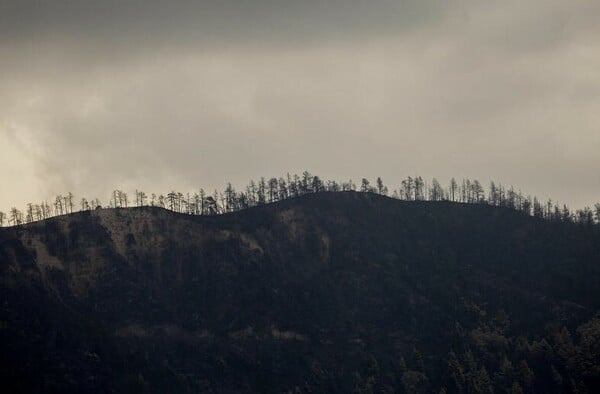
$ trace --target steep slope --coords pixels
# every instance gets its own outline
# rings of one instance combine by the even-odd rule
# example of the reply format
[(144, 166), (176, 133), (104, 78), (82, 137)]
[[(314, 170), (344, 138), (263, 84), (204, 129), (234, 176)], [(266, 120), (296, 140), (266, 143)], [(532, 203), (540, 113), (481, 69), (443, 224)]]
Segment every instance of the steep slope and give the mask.
[(215, 217), (192, 217), (154, 208), (113, 209), (84, 212), (0, 231), (0, 358), (3, 380), (11, 391), (103, 392), (133, 390), (151, 392), (224, 392), (423, 391), (476, 392), (494, 386), (498, 392), (520, 389), (532, 392), (591, 390), (599, 387), (600, 323), (594, 317), (600, 309), (600, 235), (597, 228), (539, 220), (508, 209), (443, 202), (404, 202), (370, 194), (345, 192), (316, 194)]

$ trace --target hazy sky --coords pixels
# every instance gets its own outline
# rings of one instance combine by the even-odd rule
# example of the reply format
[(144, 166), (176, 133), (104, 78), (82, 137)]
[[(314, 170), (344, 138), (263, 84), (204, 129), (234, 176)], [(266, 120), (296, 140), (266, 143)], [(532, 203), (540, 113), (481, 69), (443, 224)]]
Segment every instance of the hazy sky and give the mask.
[(68, 191), (106, 201), (114, 188), (160, 192), (221, 188), (228, 180), (241, 187), (250, 178), (278, 176), (307, 169), (326, 178), (343, 179), (381, 176), (392, 189), (406, 176), (416, 174), (446, 182), (453, 176), (502, 181), (544, 198), (551, 197), (580, 208), (600, 200), (600, 1), (590, 0), (435, 0), (335, 0), (327, 1), (305, 0), (134, 1), (0, 0), (0, 211)]

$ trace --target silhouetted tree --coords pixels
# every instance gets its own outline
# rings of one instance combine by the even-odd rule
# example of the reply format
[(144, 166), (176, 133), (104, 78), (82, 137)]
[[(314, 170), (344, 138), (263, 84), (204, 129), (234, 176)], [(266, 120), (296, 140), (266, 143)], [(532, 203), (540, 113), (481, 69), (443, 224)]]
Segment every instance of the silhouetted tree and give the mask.
[(146, 204), (147, 196), (145, 192), (136, 190), (135, 192), (136, 200), (135, 204), (139, 207), (141, 206), (145, 206)]
[(276, 178), (270, 178), (268, 182), (267, 187), (268, 199), (269, 203), (274, 203), (272, 202), (278, 201), (278, 182)]
[(167, 207), (166, 206), (165, 198), (164, 195), (160, 194), (158, 197), (157, 202), (157, 206), (163, 208)]
[(485, 198), (483, 187), (481, 185), (479, 181), (475, 180), (471, 183), (471, 202), (474, 203), (480, 203), (484, 202)]
[(206, 196), (206, 194), (203, 188), (200, 188), (199, 195), (200, 203), (199, 207), (199, 211), (200, 215), (204, 215), (207, 214), (205, 206)]
[(250, 207), (248, 199), (246, 194), (242, 192), (240, 192), (237, 198), (238, 209), (245, 209)]
[(172, 191), (168, 193), (166, 198), (167, 204), (168, 209), (169, 209), (173, 211), (177, 211), (178, 207), (178, 196), (176, 192)]
[(495, 206), (499, 205), (499, 200), (497, 187), (493, 181), (490, 184), (488, 200), (489, 204)]
[(46, 219), (52, 216), (52, 210), (50, 205), (46, 202), (42, 202), (40, 206), (41, 211), (42, 219)]
[(201, 213), (201, 198), (199, 194), (198, 193), (194, 193), (193, 198), (193, 203), (192, 201), (193, 206), (193, 210), (191, 213), (195, 215), (200, 215)]
[(57, 195), (59, 196), (56, 196), (54, 204), (55, 210), (56, 215), (60, 215), (64, 214), (63, 207), (63, 199), (61, 195)]
[(543, 213), (543, 208), (539, 201), (536, 197), (534, 197), (533, 204), (533, 216), (536, 217), (542, 218), (544, 216)]
[(312, 184), (311, 186), (312, 192), (316, 193), (321, 192), (325, 190), (324, 185), (324, 184), (321, 179), (317, 176), (313, 176), (312, 179)]
[(413, 196), (414, 184), (412, 177), (408, 176), (406, 179), (401, 182), (401, 190), (400, 194), (404, 199), (409, 201), (413, 200)]
[(356, 191), (356, 186), (352, 180), (348, 180), (350, 181), (344, 182), (342, 184), (342, 190), (345, 191)]
[(218, 214), (218, 209), (217, 202), (213, 196), (207, 196), (203, 205), (204, 205), (205, 213), (207, 215), (214, 215)]
[(264, 177), (261, 177), (261, 178), (258, 185), (257, 192), (257, 205), (261, 205), (266, 203), (266, 188), (267, 190), (266, 182)]
[(280, 177), (278, 180), (278, 186), (277, 184), (278, 189), (279, 199), (284, 200), (288, 198), (289, 198), (288, 189), (287, 183), (285, 179)]
[(112, 194), (111, 202), (111, 206), (116, 208), (121, 206), (121, 196), (120, 198), (121, 191), (117, 190), (114, 190)]
[(73, 213), (74, 203), (74, 196), (70, 191), (65, 197), (65, 203), (66, 211), (68, 208), (68, 212), (66, 213)]
[(334, 180), (330, 180), (328, 181), (327, 182), (327, 190), (330, 192), (337, 192), (341, 190), (342, 190), (340, 185)]
[(215, 189), (215, 190), (212, 197), (213, 197), (214, 203), (215, 214), (217, 214), (221, 213), (222, 209), (222, 203), (220, 207), (219, 204), (219, 194), (218, 190)]
[(422, 177), (418, 176), (414, 178), (414, 200), (424, 200), (425, 198), (425, 183)]
[(28, 203), (27, 206), (25, 217), (25, 222), (28, 223), (33, 222), (34, 220), (34, 207), (32, 203)]
[(456, 201), (458, 190), (458, 185), (455, 179), (456, 178), (452, 178), (450, 182), (449, 191), (451, 201)]
[(302, 194), (311, 192), (312, 180), (312, 176), (308, 171), (304, 171), (302, 175), (302, 177), (300, 191)]
[(23, 215), (21, 211), (14, 207), (10, 209), (10, 222), (14, 225), (19, 225), (23, 223)]
[(225, 212), (233, 212), (237, 207), (237, 196), (235, 190), (231, 184), (232, 183), (228, 183), (226, 188), (225, 191), (225, 207), (224, 205)]
[(433, 178), (432, 183), (429, 194), (429, 199), (432, 201), (439, 201), (444, 199), (444, 191), (441, 185), (436, 178)]
[(581, 209), (576, 212), (578, 222), (581, 224), (588, 225), (592, 225), (594, 222), (594, 216), (593, 211), (588, 207), (584, 207), (586, 208)]
[(360, 191), (364, 193), (372, 191), (371, 190), (370, 183), (366, 178), (362, 178)]
[(379, 176), (376, 181), (377, 193), (381, 195), (387, 195), (388, 193), (388, 189), (384, 184), (381, 178)]

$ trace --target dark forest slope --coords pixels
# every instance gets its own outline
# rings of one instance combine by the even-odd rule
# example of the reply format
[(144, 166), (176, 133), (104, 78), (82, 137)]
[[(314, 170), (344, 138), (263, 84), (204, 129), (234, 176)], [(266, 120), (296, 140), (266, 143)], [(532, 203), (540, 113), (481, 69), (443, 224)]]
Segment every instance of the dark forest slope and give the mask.
[(88, 211), (0, 231), (0, 367), (3, 384), (11, 392), (253, 392), (353, 392), (440, 392), (491, 392), (546, 392), (595, 391), (600, 385), (600, 269), (600, 235), (597, 227), (545, 221), (503, 208), (443, 202), (405, 202), (370, 194), (348, 192), (315, 194), (216, 217), (185, 216), (152, 207)]

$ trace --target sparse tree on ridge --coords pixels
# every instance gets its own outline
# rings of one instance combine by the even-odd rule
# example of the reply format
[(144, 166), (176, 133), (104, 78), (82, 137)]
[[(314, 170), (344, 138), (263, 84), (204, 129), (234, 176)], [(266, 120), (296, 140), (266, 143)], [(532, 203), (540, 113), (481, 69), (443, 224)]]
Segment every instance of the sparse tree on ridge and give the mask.
[(356, 186), (352, 180), (350, 179), (349, 181), (345, 182), (342, 183), (342, 190), (345, 191), (356, 191)]
[(246, 193), (250, 206), (254, 206), (256, 205), (258, 200), (257, 193), (257, 187), (254, 181), (252, 179), (246, 187)]
[(490, 183), (490, 187), (488, 200), (490, 204), (495, 206), (499, 205), (498, 198), (497, 189), (495, 184), (493, 181)]
[(123, 206), (121, 205), (122, 201), (121, 194), (122, 192), (119, 190), (114, 190), (112, 194), (111, 205), (112, 207), (117, 208)]
[(49, 204), (46, 202), (42, 202), (40, 205), (41, 215), (42, 219), (46, 219), (52, 216), (51, 208)]
[(543, 218), (544, 216), (543, 212), (543, 208), (539, 201), (536, 197), (534, 197), (533, 204), (533, 215), (534, 217)]
[(201, 198), (199, 194), (198, 193), (194, 193), (193, 198), (193, 210), (191, 213), (195, 215), (200, 215), (201, 213)]
[(278, 180), (278, 189), (279, 199), (284, 200), (288, 198), (289, 197), (288, 192), (288, 185), (285, 179), (281, 177)]
[(226, 188), (225, 191), (225, 204), (224, 206), (225, 212), (233, 212), (235, 209), (236, 211), (237, 199), (235, 190), (231, 184), (232, 183), (228, 183)]
[(372, 191), (369, 180), (365, 178), (362, 178), (360, 191), (364, 193), (370, 192)]
[(584, 207), (584, 208), (577, 211), (577, 222), (585, 225), (590, 225), (594, 224), (594, 214), (592, 210), (588, 207)]
[(213, 196), (207, 196), (205, 199), (204, 205), (205, 209), (205, 214), (208, 215), (214, 215), (218, 214), (218, 211), (217, 202)]
[(57, 195), (59, 196), (56, 196), (54, 204), (55, 210), (56, 215), (60, 215), (64, 214), (63, 209), (63, 199), (61, 195)]
[(101, 202), (97, 197), (93, 202), (92, 206), (94, 209), (98, 209), (102, 208), (102, 204)]
[(178, 206), (178, 196), (176, 192), (172, 191), (171, 192), (167, 194), (166, 200), (168, 205), (167, 204), (168, 209), (177, 212)]
[(213, 192), (213, 197), (215, 210), (215, 214), (218, 214), (222, 212), (222, 206), (223, 205), (219, 206), (219, 194), (218, 190), (215, 189), (214, 194)]
[(437, 180), (436, 178), (433, 178), (432, 183), (432, 185), (429, 192), (429, 199), (432, 201), (440, 201), (444, 199), (444, 191), (441, 185)]
[(262, 205), (266, 203), (266, 188), (267, 190), (266, 182), (264, 177), (261, 177), (261, 178), (258, 185), (257, 192), (257, 203), (258, 205)]
[(272, 203), (278, 201), (278, 182), (276, 178), (270, 178), (267, 184), (267, 189), (268, 199), (269, 203)]
[(250, 207), (247, 196), (244, 192), (240, 192), (237, 198), (237, 208), (238, 210), (242, 210)]
[(68, 207), (69, 212), (67, 213), (73, 213), (74, 203), (74, 197), (73, 193), (69, 192), (66, 196), (65, 199), (66, 201), (65, 206)]
[(382, 177), (378, 177), (376, 181), (377, 193), (381, 195), (386, 195), (386, 197), (388, 193), (388, 189), (384, 184), (381, 178)]
[(312, 192), (314, 193), (318, 193), (324, 191), (325, 189), (323, 181), (319, 177), (315, 175), (312, 179)]
[(331, 192), (337, 192), (341, 190), (341, 188), (339, 184), (334, 180), (329, 180), (331, 181), (327, 181), (327, 190)]
[(23, 223), (23, 213), (16, 208), (14, 206), (10, 211), (10, 219), (9, 219), (13, 226), (14, 225), (19, 225)]
[(302, 175), (302, 178), (300, 190), (302, 194), (309, 193), (313, 190), (311, 190), (312, 182), (312, 176), (308, 171), (304, 171)]
[(166, 200), (164, 196), (165, 195), (160, 194), (158, 197), (157, 202), (157, 206), (163, 208), (167, 207), (166, 206)]
[(528, 196), (524, 198), (522, 202), (522, 206), (521, 210), (528, 215), (531, 215), (532, 204), (531, 200), (531, 196)]
[(138, 191), (136, 188), (135, 194), (136, 198), (136, 203), (135, 201), (136, 206), (140, 207), (146, 205), (147, 197), (146, 193), (142, 191)]
[(205, 203), (206, 194), (203, 188), (200, 188), (199, 197), (199, 201), (200, 205), (199, 206), (199, 213), (200, 215), (204, 215), (206, 214)]
[(413, 178), (409, 175), (406, 179), (402, 180), (401, 185), (401, 190), (400, 194), (403, 199), (409, 201), (413, 200), (413, 196), (414, 186)]
[(424, 200), (425, 195), (424, 192), (425, 184), (423, 178), (419, 176), (414, 178), (414, 200)]
[(455, 202), (457, 197), (458, 189), (458, 185), (455, 179), (456, 178), (451, 178), (450, 184), (449, 187), (449, 192), (451, 201)]
[(479, 181), (476, 180), (471, 183), (473, 204), (474, 203), (482, 203), (485, 199), (484, 191), (483, 188), (479, 182)]
[(32, 203), (28, 203), (25, 217), (25, 222), (28, 223), (33, 222), (34, 220), (34, 207)]

